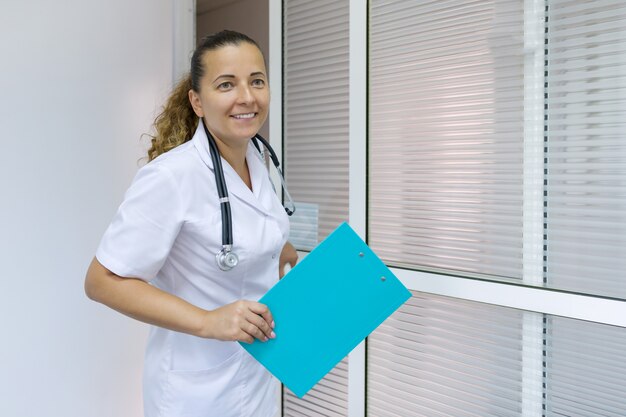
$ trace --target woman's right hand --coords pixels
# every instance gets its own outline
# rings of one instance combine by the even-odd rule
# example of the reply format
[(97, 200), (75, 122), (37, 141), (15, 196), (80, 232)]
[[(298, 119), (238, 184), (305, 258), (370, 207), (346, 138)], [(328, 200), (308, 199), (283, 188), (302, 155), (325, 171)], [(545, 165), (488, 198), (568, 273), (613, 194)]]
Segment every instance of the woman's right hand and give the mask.
[(229, 304), (207, 313), (207, 319), (206, 336), (210, 338), (226, 341), (239, 341), (247, 343), (252, 343), (255, 338), (263, 342), (276, 337), (273, 330), (274, 326), (274, 321), (271, 313), (266, 305), (257, 302), (240, 300), (233, 303)]

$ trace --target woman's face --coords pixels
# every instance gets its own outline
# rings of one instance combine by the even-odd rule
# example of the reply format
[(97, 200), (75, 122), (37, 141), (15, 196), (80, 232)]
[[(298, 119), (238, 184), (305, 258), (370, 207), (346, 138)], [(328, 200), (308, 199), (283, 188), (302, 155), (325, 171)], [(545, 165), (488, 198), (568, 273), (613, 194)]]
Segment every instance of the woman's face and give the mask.
[(262, 54), (256, 46), (246, 42), (242, 42), (238, 45), (228, 45), (215, 50), (205, 52), (202, 59), (205, 74), (200, 81), (200, 92), (190, 91), (189, 98), (196, 114), (200, 117), (204, 117), (208, 129), (215, 138), (232, 146), (247, 146), (247, 141), (257, 133), (265, 121), (267, 116), (270, 97), (265, 65)]

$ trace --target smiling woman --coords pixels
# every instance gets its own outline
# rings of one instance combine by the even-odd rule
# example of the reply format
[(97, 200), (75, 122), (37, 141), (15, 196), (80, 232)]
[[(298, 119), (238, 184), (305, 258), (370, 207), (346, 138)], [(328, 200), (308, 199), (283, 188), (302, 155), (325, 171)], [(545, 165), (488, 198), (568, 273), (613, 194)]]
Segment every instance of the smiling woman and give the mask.
[(245, 151), (251, 138), (257, 133), (267, 117), (269, 102), (269, 92), (264, 61), (260, 49), (253, 43), (242, 43), (238, 45), (228, 45), (216, 50), (210, 50), (202, 54), (196, 53), (192, 59), (192, 67), (202, 68), (203, 75), (198, 83), (193, 83), (188, 97), (196, 115), (204, 119), (208, 129), (215, 139), (221, 155), (235, 170), (249, 187), (252, 188), (245, 158)]
[[(103, 238), (87, 274), (85, 288), (89, 297), (134, 318), (154, 325), (149, 338), (144, 369), (144, 409), (147, 417), (167, 415), (194, 417), (217, 415), (224, 417), (270, 417), (276, 413), (276, 381), (259, 363), (244, 353), (238, 342), (268, 341), (276, 337), (273, 317), (267, 306), (251, 300), (259, 300), (277, 281), (286, 262), (294, 266), (297, 260), (295, 249), (287, 241), (289, 225), (284, 208), (274, 192), (265, 164), (251, 141), (267, 117), (269, 93), (263, 56), (255, 42), (242, 33), (223, 31), (203, 39), (192, 57), (190, 75), (180, 82), (155, 122), (156, 131), (149, 154), (150, 163), (140, 169), (114, 219)], [(226, 269), (220, 262), (220, 254), (233, 246), (239, 255), (235, 263)], [(236, 246), (219, 239), (231, 226), (236, 237)], [(226, 205), (231, 221), (226, 224), (223, 209)]]
[[(224, 110), (218, 103), (211, 103), (210, 99), (217, 98), (220, 104), (232, 99), (234, 95), (241, 92), (241, 85), (237, 86), (235, 82), (251, 78), (256, 91), (261, 91), (252, 97), (244, 97), (244, 101), (256, 106), (262, 110), (257, 113), (256, 124), (260, 127), (266, 119), (269, 102), (269, 90), (264, 57), (256, 42), (242, 33), (231, 31), (224, 31), (205, 37), (194, 52), (191, 61), (190, 73), (180, 81), (171, 94), (162, 111), (157, 117), (154, 124), (156, 134), (152, 136), (151, 147), (148, 151), (148, 158), (151, 160), (181, 144), (190, 140), (198, 125), (199, 117), (215, 119), (211, 113), (214, 107)], [(245, 74), (238, 65), (245, 61), (249, 68), (254, 68), (249, 74)], [(230, 93), (223, 98), (218, 98), (217, 92)], [(211, 132), (220, 137), (209, 122)], [(247, 136), (247, 140), (259, 131), (258, 129)], [(255, 101), (250, 103), (250, 98)], [(204, 104), (205, 110), (201, 110)]]

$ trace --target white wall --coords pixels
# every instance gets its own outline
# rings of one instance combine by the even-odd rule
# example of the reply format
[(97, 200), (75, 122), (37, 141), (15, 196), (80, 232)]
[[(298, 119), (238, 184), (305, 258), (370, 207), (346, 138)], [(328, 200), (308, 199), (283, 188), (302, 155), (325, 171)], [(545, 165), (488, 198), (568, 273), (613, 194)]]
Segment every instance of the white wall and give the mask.
[(171, 86), (173, 66), (173, 0), (75, 0), (61, 1), (31, 0), (27, 2), (3, 1), (0, 5), (0, 187), (2, 191), (0, 257), (0, 417), (61, 417), (141, 416), (141, 371), (147, 327), (87, 299), (83, 291), (84, 274), (98, 243), (137, 168), (144, 146), (140, 145), (140, 135), (148, 131), (156, 110)]

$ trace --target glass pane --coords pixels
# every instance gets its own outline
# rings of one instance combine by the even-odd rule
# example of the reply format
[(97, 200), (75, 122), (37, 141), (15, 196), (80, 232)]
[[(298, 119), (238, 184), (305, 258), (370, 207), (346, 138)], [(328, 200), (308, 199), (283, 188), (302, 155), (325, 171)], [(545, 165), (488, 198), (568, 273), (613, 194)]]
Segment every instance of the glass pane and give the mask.
[[(285, 174), (289, 190), (298, 207), (299, 202), (304, 210), (297, 210), (292, 220), (296, 248), (308, 250), (348, 218), (348, 153), (349, 97), (348, 93), (349, 77), (349, 2), (345, 0), (317, 0), (313, 2), (306, 0), (284, 0), (284, 90), (283, 94), (285, 163)], [(309, 236), (312, 230), (315, 239), (300, 239), (301, 236)]]
[(520, 0), (429, 2), (372, 0), (370, 4), (369, 77), (370, 90), (369, 177), (369, 206), (368, 239), (373, 249), (389, 264), (419, 269), (469, 273), (495, 279), (522, 280), (523, 228), (524, 50), (524, 2)]
[(369, 337), (367, 346), (368, 412), (378, 417), (455, 416), (579, 416), (624, 416), (626, 403), (626, 328), (548, 315), (415, 292), (412, 298)]
[(593, 416), (624, 416), (626, 411), (626, 328), (612, 326), (559, 317), (549, 317), (547, 324), (546, 360), (547, 416), (578, 416), (582, 417)]
[(285, 387), (283, 393), (283, 417), (346, 417), (348, 414), (348, 359), (347, 357), (341, 362), (317, 384), (301, 399), (294, 395), (289, 389)]
[(414, 292), (413, 297), (368, 338), (367, 395), (368, 415), (379, 417), (456, 416), (521, 416), (523, 411), (530, 413), (525, 415), (542, 415), (542, 402), (543, 320), (541, 314), (450, 298)]
[(545, 233), (546, 280), (549, 287), (622, 298), (626, 298), (626, 29), (626, 3), (621, 0), (598, 1), (550, 1), (548, 11), (546, 97), (547, 120), (546, 141), (546, 210)]

